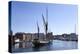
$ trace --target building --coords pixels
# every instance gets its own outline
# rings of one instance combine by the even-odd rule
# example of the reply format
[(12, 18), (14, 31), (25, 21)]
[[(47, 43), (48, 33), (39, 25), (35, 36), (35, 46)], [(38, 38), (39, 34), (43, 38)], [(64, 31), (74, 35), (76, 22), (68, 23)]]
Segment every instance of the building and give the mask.
[(54, 39), (67, 41), (78, 41), (78, 35), (75, 33), (69, 33), (71, 34), (67, 34), (57, 35), (54, 36)]

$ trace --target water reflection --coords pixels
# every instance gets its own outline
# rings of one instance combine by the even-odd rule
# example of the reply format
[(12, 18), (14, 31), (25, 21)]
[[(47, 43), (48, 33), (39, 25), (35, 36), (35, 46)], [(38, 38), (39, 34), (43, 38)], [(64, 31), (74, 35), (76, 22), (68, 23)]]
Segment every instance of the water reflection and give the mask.
[(26, 42), (14, 44), (16, 45), (13, 47), (13, 52), (30, 52), (37, 51), (41, 51), (54, 50), (64, 50), (73, 49), (77, 49), (78, 48), (77, 44), (78, 45), (76, 41), (64, 41), (56, 40), (52, 40), (54, 41), (50, 44), (48, 44), (44, 46), (38, 48), (34, 48), (32, 43), (30, 42)]

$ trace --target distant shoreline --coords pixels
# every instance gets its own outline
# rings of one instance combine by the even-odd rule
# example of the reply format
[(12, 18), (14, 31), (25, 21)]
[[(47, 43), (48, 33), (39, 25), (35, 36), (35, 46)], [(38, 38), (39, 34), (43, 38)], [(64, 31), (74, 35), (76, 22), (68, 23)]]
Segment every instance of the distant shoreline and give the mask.
[(56, 40), (67, 41), (74, 41), (78, 42), (78, 40), (74, 40), (64, 39), (53, 39)]

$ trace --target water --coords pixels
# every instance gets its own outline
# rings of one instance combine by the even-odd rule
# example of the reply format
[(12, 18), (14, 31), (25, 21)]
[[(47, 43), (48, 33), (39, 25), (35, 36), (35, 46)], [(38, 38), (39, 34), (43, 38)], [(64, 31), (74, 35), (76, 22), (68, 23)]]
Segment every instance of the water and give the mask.
[(48, 44), (44, 46), (38, 48), (34, 48), (31, 46), (33, 46), (31, 42), (27, 42), (25, 43), (25, 47), (23, 48), (19, 48), (19, 44), (21, 43), (17, 43), (15, 46), (14, 48), (13, 46), (13, 52), (28, 52), (41, 51), (47, 51), (54, 50), (52, 51), (57, 50), (64, 50), (77, 49), (78, 47), (78, 43), (75, 41), (66, 41), (56, 40), (52, 40), (54, 41), (50, 44)]

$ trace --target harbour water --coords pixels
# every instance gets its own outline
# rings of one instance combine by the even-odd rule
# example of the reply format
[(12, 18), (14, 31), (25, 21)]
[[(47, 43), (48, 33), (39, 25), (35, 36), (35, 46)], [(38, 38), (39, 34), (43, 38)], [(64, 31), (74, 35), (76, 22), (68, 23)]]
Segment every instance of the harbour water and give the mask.
[(65, 41), (57, 40), (53, 40), (52, 43), (42, 46), (38, 48), (34, 48), (31, 46), (33, 46), (31, 42), (28, 42), (24, 43), (25, 45), (26, 46), (22, 48), (18, 47), (20, 46), (18, 45), (23, 43), (19, 43), (15, 44), (15, 47), (14, 45), (12, 49), (13, 53), (22, 52), (28, 52), (41, 51), (48, 51), (61, 50), (65, 50), (78, 49), (78, 42), (74, 41)]

